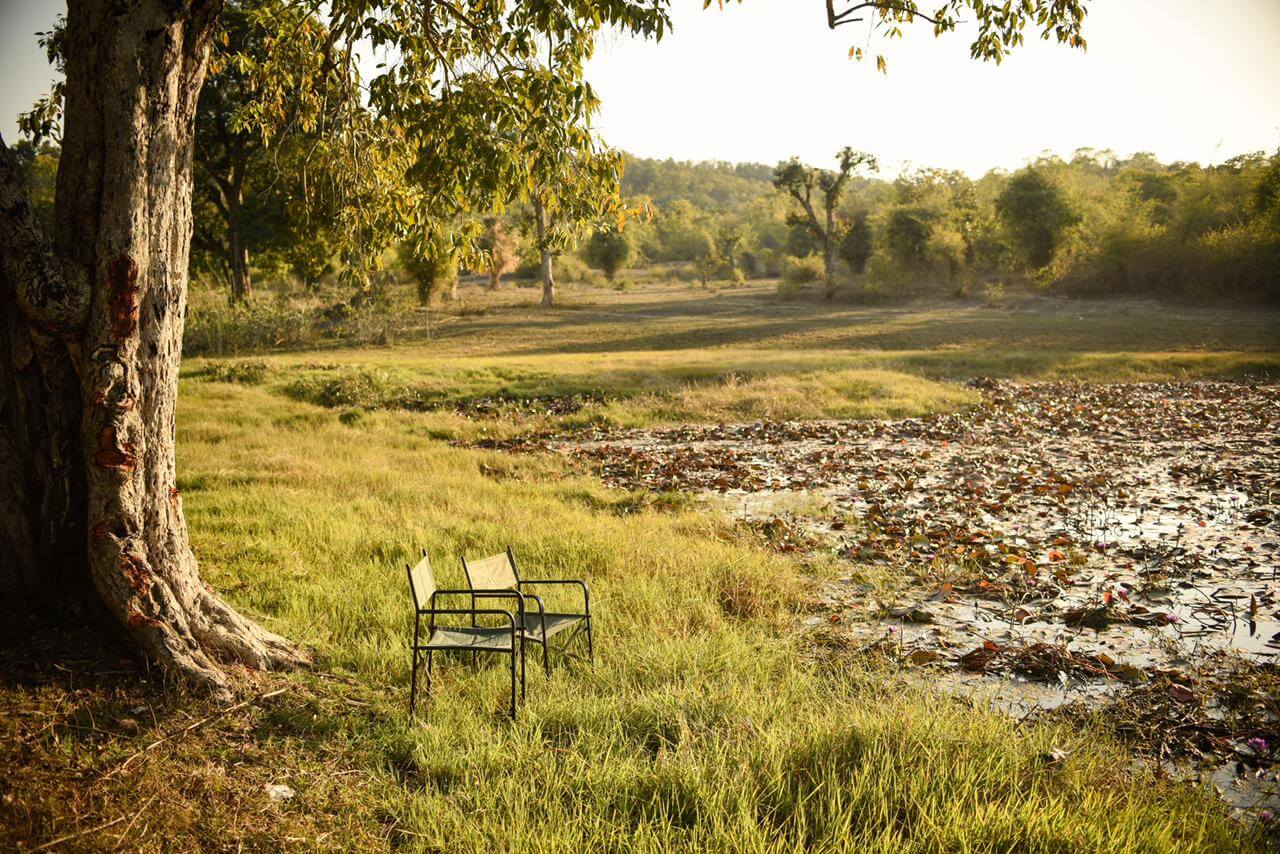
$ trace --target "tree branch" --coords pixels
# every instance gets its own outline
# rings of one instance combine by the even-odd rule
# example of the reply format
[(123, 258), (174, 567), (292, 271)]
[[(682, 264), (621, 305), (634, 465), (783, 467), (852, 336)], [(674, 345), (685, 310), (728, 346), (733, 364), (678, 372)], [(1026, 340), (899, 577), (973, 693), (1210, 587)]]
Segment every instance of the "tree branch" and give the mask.
[(58, 256), (34, 216), (15, 156), (0, 136), (0, 264), (15, 296), (20, 311), (31, 321), (55, 333), (66, 334), (80, 328), (87, 315), (90, 293), (88, 274)]
[(801, 204), (809, 219), (809, 223), (811, 228), (819, 238), (825, 239), (822, 228), (811, 202), (811, 187), (806, 184), (806, 191), (802, 196), (794, 187), (789, 190), (792, 196)]
[(874, 0), (858, 3), (837, 14), (834, 9), (834, 0), (827, 0), (826, 5), (829, 29), (834, 29), (841, 24), (857, 22), (863, 19), (849, 17), (855, 12), (868, 8), (880, 11), (895, 11), (925, 20), (936, 26), (940, 23), (938, 19), (922, 12), (910, 5)]

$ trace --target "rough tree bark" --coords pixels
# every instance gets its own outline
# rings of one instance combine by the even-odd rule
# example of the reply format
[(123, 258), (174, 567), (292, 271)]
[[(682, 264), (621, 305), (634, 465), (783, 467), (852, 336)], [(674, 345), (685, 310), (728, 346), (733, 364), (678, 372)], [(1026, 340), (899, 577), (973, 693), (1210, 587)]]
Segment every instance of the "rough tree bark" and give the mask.
[(232, 694), (227, 664), (266, 669), (300, 666), (306, 659), (292, 644), (237, 614), (202, 582), (188, 540), (175, 474), (175, 414), (191, 233), (192, 152), (194, 116), (220, 0), (120, 3), (108, 0), (70, 0), (66, 20), (66, 82), (64, 136), (56, 199), (56, 238), (51, 246), (37, 227), (10, 152), (0, 139), (0, 340), (0, 427), (0, 584), (6, 597), (23, 596), (35, 610), (105, 607), (142, 652), (172, 675), (224, 701)]
[(542, 290), (541, 307), (548, 308), (553, 307), (555, 295), (555, 288), (553, 268), (553, 256), (546, 246), (546, 235), (548, 224), (546, 212), (541, 198), (535, 197), (533, 202), (535, 217), (536, 237), (540, 255), (540, 273), (542, 281)]

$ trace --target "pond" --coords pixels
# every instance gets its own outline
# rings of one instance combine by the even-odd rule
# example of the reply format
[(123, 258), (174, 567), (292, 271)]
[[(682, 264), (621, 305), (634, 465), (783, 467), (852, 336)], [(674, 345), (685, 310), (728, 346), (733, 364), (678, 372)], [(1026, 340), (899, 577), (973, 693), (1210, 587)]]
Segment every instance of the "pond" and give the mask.
[(586, 463), (613, 486), (696, 493), (747, 525), (780, 551), (835, 551), (849, 568), (844, 577), (823, 583), (800, 627), (816, 645), (890, 657), (904, 665), (937, 669), (939, 684), (1017, 713), (1078, 715), (1105, 705), (1123, 736), (1122, 711), (1151, 726), (1198, 733), (1199, 739), (1173, 739), (1159, 758), (1196, 760), (1255, 779), (1240, 797), (1275, 797), (1280, 708), (1276, 671), (1280, 642), (1280, 386), (1260, 383), (1010, 383), (976, 380), (985, 402), (969, 410), (924, 419), (758, 423), (619, 432), (548, 440), (546, 447)]

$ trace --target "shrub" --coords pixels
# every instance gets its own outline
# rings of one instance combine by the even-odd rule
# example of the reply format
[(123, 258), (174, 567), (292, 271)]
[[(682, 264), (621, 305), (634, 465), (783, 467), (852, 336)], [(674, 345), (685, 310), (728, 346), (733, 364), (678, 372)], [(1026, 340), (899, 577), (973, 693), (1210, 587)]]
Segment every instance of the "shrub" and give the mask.
[(671, 276), (674, 280), (682, 283), (689, 284), (700, 281), (699, 271), (696, 265), (689, 263), (678, 263), (670, 266)]
[(1024, 170), (1011, 178), (996, 200), (996, 210), (1005, 227), (1032, 267), (1043, 267), (1050, 263), (1067, 230), (1080, 221), (1081, 217), (1070, 204), (1063, 189), (1040, 169), (1032, 167)]
[(932, 237), (937, 213), (927, 208), (915, 207), (898, 207), (891, 211), (886, 222), (884, 239), (886, 248), (894, 261), (901, 267), (907, 269), (922, 269), (927, 266), (929, 241)]
[(856, 274), (863, 274), (872, 250), (872, 234), (868, 212), (859, 210), (853, 217), (841, 238), (837, 250), (839, 255), (849, 266), (851, 271)]
[(588, 283), (594, 278), (598, 278), (598, 274), (591, 270), (587, 263), (577, 256), (572, 254), (564, 254), (556, 257), (553, 262), (553, 268), (556, 279), (562, 282)]
[(371, 301), (355, 299), (326, 306), (306, 308), (283, 300), (230, 307), (221, 302), (191, 307), (182, 344), (184, 355), (228, 355), (312, 346), (326, 340), (340, 340), (353, 344), (387, 344), (393, 337), (398, 324), (406, 322), (407, 316), (385, 300)]
[(795, 287), (819, 281), (824, 277), (824, 268), (822, 259), (815, 254), (802, 258), (787, 257), (783, 264), (782, 277), (784, 283)]
[(402, 267), (415, 283), (418, 301), (422, 305), (429, 305), (441, 292), (448, 293), (458, 278), (458, 268), (456, 256), (446, 253), (426, 257), (410, 242), (406, 241), (398, 247), (398, 256)]
[(216, 303), (208, 306), (191, 308), (184, 332), (183, 347), (185, 355), (218, 355), (303, 345), (314, 338), (309, 313), (300, 307), (278, 304), (228, 307), (224, 304)]
[(1005, 296), (1005, 291), (1003, 283), (998, 281), (990, 281), (984, 287), (984, 291), (987, 307), (995, 307), (1003, 303)]
[(613, 229), (596, 232), (588, 242), (584, 250), (584, 257), (588, 263), (602, 271), (611, 282), (618, 272), (634, 260), (635, 250), (630, 235), (625, 232)]
[(234, 361), (230, 362), (216, 362), (211, 364), (207, 371), (208, 378), (213, 381), (254, 385), (263, 383), (268, 373), (268, 367), (266, 363), (261, 361)]

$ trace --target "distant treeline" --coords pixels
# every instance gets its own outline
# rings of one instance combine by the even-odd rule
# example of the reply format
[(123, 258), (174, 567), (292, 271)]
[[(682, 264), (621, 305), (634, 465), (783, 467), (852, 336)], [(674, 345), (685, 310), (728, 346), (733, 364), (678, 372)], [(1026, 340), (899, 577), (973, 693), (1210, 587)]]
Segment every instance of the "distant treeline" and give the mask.
[[(1066, 293), (1096, 295), (1120, 293), (1182, 298), (1257, 297), (1280, 299), (1280, 155), (1247, 154), (1207, 168), (1195, 163), (1163, 163), (1147, 153), (1121, 158), (1110, 152), (1085, 149), (1068, 160), (1046, 156), (1015, 172), (993, 171), (976, 180), (956, 171), (923, 168), (894, 179), (852, 177), (837, 206), (842, 272), (847, 275), (846, 289), (886, 296), (925, 288), (962, 287), (1015, 277)], [(758, 164), (694, 163), (628, 157), (622, 187), (632, 206), (646, 206), (651, 215), (625, 226), (637, 264), (680, 261), (694, 267), (716, 263), (715, 276), (783, 276), (796, 283), (820, 277), (819, 245), (795, 215), (795, 203), (773, 188), (774, 168)]]
[[(1181, 299), (1255, 298), (1280, 301), (1280, 154), (1252, 153), (1208, 167), (1193, 163), (1163, 163), (1147, 153), (1125, 157), (1086, 148), (1067, 160), (1046, 156), (1015, 172), (995, 170), (976, 180), (956, 171), (920, 169), (893, 179), (854, 173), (841, 193), (835, 212), (838, 295), (888, 299), (926, 291), (965, 291), (1014, 280), (1073, 295), (1132, 294)], [(797, 215), (797, 203), (774, 186), (778, 168), (761, 164), (699, 163), (627, 157), (620, 189), (631, 214), (624, 226), (584, 235), (579, 245), (557, 257), (557, 276), (563, 281), (602, 281), (625, 269), (667, 265), (672, 276), (704, 281), (778, 277), (792, 290), (824, 278), (820, 243)], [(305, 247), (285, 245), (298, 230), (260, 228), (248, 232), (246, 255), (260, 272), (276, 276), (312, 269), (302, 280), (331, 273), (335, 262), (312, 232)], [(487, 272), (494, 283), (502, 274), (536, 277), (539, 261), (527, 210), (508, 210), (503, 216), (485, 218)], [(16, 146), (39, 218), (50, 222), (58, 149), (47, 144), (38, 149), (25, 142)], [(193, 258), (198, 270), (220, 272), (219, 257), (197, 243)], [(206, 204), (195, 206), (196, 233), (214, 231), (220, 224)], [(391, 265), (405, 264), (408, 277), (429, 280), (404, 252)], [(447, 282), (457, 277), (446, 270), (432, 275)]]

